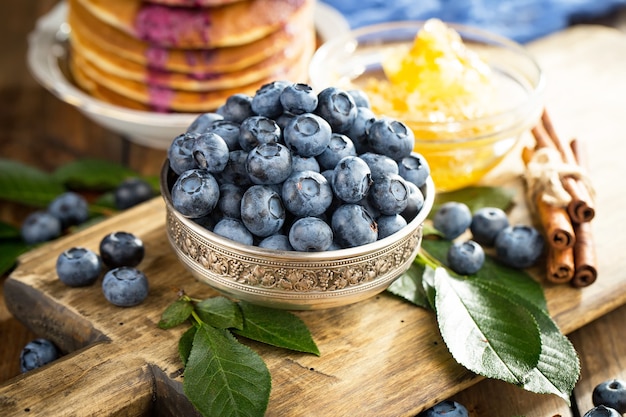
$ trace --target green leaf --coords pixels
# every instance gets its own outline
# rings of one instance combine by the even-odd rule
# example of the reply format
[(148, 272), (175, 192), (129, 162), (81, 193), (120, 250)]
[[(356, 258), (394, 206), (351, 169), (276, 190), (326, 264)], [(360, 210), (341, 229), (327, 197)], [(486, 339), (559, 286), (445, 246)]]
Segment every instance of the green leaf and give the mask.
[[(523, 378), (523, 388), (533, 392), (545, 394), (554, 394), (562, 398), (569, 404), (571, 393), (580, 375), (580, 362), (576, 351), (568, 338), (564, 336), (556, 324), (549, 315), (546, 309), (539, 306), (536, 303), (511, 289), (509, 296), (511, 300), (527, 308), (534, 318), (539, 326), (542, 349), (537, 366)], [(479, 285), (489, 285), (483, 281), (475, 281)]]
[(244, 318), (244, 324), (243, 329), (233, 331), (238, 335), (274, 346), (301, 352), (311, 353), (319, 356), (320, 354), (318, 347), (313, 340), (309, 330), (302, 320), (293, 314), (287, 311), (268, 308), (244, 302), (239, 302)]
[(192, 347), (184, 374), (183, 388), (189, 400), (204, 416), (219, 417), (225, 416), (232, 417), (243, 416), (248, 417), (263, 416), (268, 405), (271, 388), (271, 376), (261, 357), (252, 350), (238, 342), (228, 331), (216, 329), (205, 324), (200, 324), (195, 334)]
[(184, 366), (187, 366), (188, 359), (192, 349), (193, 343), (197, 329), (195, 325), (189, 328), (181, 337), (178, 344), (179, 355)]
[(438, 273), (435, 277), (437, 319), (442, 337), (455, 360), (471, 371), (489, 378), (499, 379), (522, 387), (528, 375), (538, 364), (541, 351), (541, 341), (538, 325), (532, 314), (524, 307), (484, 286), (478, 285), (471, 279), (458, 279), (448, 274)]
[(15, 239), (17, 240), (6, 240), (0, 241), (0, 277), (12, 269), (15, 265), (19, 256), (24, 253), (28, 251), (32, 246), (28, 245), (21, 240)]
[(191, 315), (194, 308), (192, 303), (187, 299), (180, 298), (170, 304), (162, 314), (161, 318), (157, 326), (162, 329), (169, 329), (185, 322)]
[(440, 205), (446, 202), (454, 201), (466, 203), (472, 212), (483, 207), (497, 207), (506, 211), (510, 206), (515, 195), (515, 190), (508, 188), (488, 186), (473, 186), (453, 191), (441, 193), (437, 193), (433, 207), (429, 216), (432, 218)]
[(126, 178), (139, 176), (136, 172), (119, 164), (108, 161), (96, 159), (81, 159), (67, 164), (60, 167), (53, 173), (55, 179), (59, 182), (71, 188), (77, 189), (104, 190), (113, 189), (122, 182)]
[[(501, 264), (490, 256), (486, 256), (484, 264), (481, 268), (473, 277), (492, 287), (492, 290), (500, 293), (504, 291), (514, 293), (531, 302), (543, 310), (547, 310), (547, 304), (542, 286), (523, 270), (514, 269)], [(452, 243), (445, 240), (430, 239), (422, 241), (422, 251), (433, 257), (442, 264), (447, 266), (447, 252)]]
[(426, 308), (430, 308), (430, 304), (422, 283), (422, 278), (425, 271), (425, 267), (417, 262), (413, 262), (409, 269), (391, 284), (387, 289), (387, 291), (408, 301), (418, 306)]
[(0, 200), (10, 201), (36, 207), (45, 207), (56, 197), (65, 191), (63, 184), (45, 172), (18, 162), (4, 159), (0, 159)]
[(0, 221), (0, 239), (19, 239), (21, 238), (21, 234), (20, 229), (10, 224), (6, 223)]
[(238, 329), (242, 329), (244, 325), (242, 313), (237, 304), (225, 297), (218, 296), (206, 299), (199, 302), (195, 305), (196, 312), (203, 322), (217, 328), (224, 329), (233, 328)]

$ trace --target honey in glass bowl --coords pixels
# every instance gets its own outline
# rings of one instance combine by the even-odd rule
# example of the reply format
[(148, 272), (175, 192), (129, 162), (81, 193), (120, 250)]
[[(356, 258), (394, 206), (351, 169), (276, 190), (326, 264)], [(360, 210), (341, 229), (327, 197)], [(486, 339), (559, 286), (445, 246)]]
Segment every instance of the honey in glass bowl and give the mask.
[(542, 107), (541, 99), (544, 81), (540, 68), (524, 48), (510, 40), (473, 28), (458, 25), (446, 24), (435, 18), (425, 22), (396, 22), (357, 29), (350, 34), (324, 44), (312, 59), (309, 78), (316, 89), (331, 85), (347, 88), (358, 88), (367, 92), (374, 113), (395, 118), (406, 123), (415, 133), (415, 151), (424, 155), (430, 166), (433, 179), (438, 190), (447, 191), (475, 184), (510, 152), (523, 133), (538, 120)]

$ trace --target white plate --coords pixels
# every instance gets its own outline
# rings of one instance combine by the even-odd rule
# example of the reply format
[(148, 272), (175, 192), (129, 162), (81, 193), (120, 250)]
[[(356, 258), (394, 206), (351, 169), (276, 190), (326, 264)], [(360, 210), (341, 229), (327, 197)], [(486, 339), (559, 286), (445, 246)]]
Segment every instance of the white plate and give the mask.
[[(167, 114), (133, 110), (103, 102), (92, 97), (81, 90), (68, 80), (59, 65), (67, 53), (67, 38), (69, 34), (69, 27), (66, 23), (67, 5), (63, 0), (55, 6), (52, 10), (37, 21), (35, 28), (28, 36), (27, 64), (34, 78), (44, 87), (60, 99), (76, 107), (87, 117), (106, 128), (111, 130), (138, 144), (159, 149), (167, 149), (173, 138), (184, 131), (197, 115), (177, 113)], [(349, 25), (340, 13), (331, 7), (317, 1), (314, 19), (320, 38), (325, 41), (349, 31)]]

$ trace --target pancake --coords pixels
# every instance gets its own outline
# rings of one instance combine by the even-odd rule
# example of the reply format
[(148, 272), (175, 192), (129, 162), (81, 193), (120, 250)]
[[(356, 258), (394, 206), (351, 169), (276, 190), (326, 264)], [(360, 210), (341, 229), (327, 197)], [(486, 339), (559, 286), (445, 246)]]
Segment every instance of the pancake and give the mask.
[(265, 78), (251, 84), (230, 88), (200, 92), (181, 90), (175, 90), (161, 87), (151, 86), (145, 83), (130, 80), (105, 72), (92, 65), (79, 54), (70, 53), (70, 68), (78, 85), (92, 95), (97, 98), (110, 103), (141, 110), (165, 112), (192, 112), (197, 113), (213, 111), (223, 104), (228, 97), (236, 93), (253, 95), (261, 85), (279, 79), (290, 80), (294, 82), (300, 82), (307, 78), (308, 64), (315, 48), (315, 43), (310, 41), (299, 55), (287, 60), (272, 73)]
[(83, 6), (102, 21), (132, 36), (157, 46), (171, 48), (209, 48), (233, 46), (251, 43), (264, 37), (288, 23), (300, 10), (309, 9), (314, 0), (243, 0), (217, 7), (169, 7), (164, 5), (147, 3), (141, 0), (77, 0)]
[(211, 7), (224, 5), (228, 4), (233, 3), (241, 0), (144, 0), (148, 3), (159, 4), (178, 7)]
[(157, 47), (133, 37), (106, 24), (89, 13), (78, 0), (69, 0), (68, 22), (74, 35), (82, 45), (91, 49), (99, 49), (101, 54), (106, 53), (119, 59), (129, 61), (129, 66), (134, 63), (155, 69), (196, 74), (202, 73), (235, 71), (257, 63), (285, 48), (297, 38), (299, 29), (311, 24), (311, 11), (304, 9), (286, 25), (258, 40), (247, 44), (232, 47), (205, 49), (177, 49)]
[(310, 50), (315, 41), (313, 31), (308, 32), (278, 52), (259, 62), (236, 71), (224, 72), (211, 71), (203, 73), (197, 72), (192, 74), (153, 69), (124, 59), (116, 55), (109, 54), (95, 43), (85, 42), (81, 37), (80, 32), (72, 32), (72, 53), (79, 56), (91, 66), (96, 68), (103, 73), (145, 84), (152, 88), (164, 88), (178, 90), (197, 91), (199, 92), (239, 87), (254, 83), (266, 78), (275, 73), (283, 66), (289, 65), (306, 51)]

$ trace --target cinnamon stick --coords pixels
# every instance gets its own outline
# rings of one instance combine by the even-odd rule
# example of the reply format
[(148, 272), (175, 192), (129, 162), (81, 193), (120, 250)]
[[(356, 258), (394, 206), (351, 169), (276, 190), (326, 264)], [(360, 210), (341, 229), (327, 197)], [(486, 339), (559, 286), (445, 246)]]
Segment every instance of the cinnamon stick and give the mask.
[(574, 265), (575, 269), (574, 276), (571, 281), (571, 285), (578, 288), (589, 286), (596, 281), (598, 273), (596, 268), (597, 262), (595, 248), (593, 243), (592, 228), (589, 222), (574, 224), (574, 228), (577, 239), (573, 249), (574, 255)]
[[(564, 177), (561, 184), (571, 197), (571, 201), (567, 207), (568, 212), (573, 222), (579, 223), (591, 221), (595, 215), (595, 210), (592, 205), (592, 198), (589, 191), (583, 182), (579, 178), (569, 177)], [(533, 131), (533, 134), (537, 133), (540, 137), (537, 142), (549, 142), (558, 150), (562, 157), (564, 162), (570, 164), (578, 164), (577, 160), (571, 148), (564, 143), (556, 133), (551, 120), (545, 109), (541, 118), (546, 136), (542, 134), (541, 130)]]
[(575, 274), (575, 257), (574, 250), (572, 247), (561, 249), (549, 246), (548, 248), (547, 255), (546, 276), (548, 281), (557, 284), (561, 284), (569, 282), (572, 280)]
[(536, 203), (537, 214), (544, 229), (549, 246), (561, 250), (574, 247), (576, 236), (569, 216), (567, 212), (564, 208), (555, 206), (547, 203), (538, 196)]

